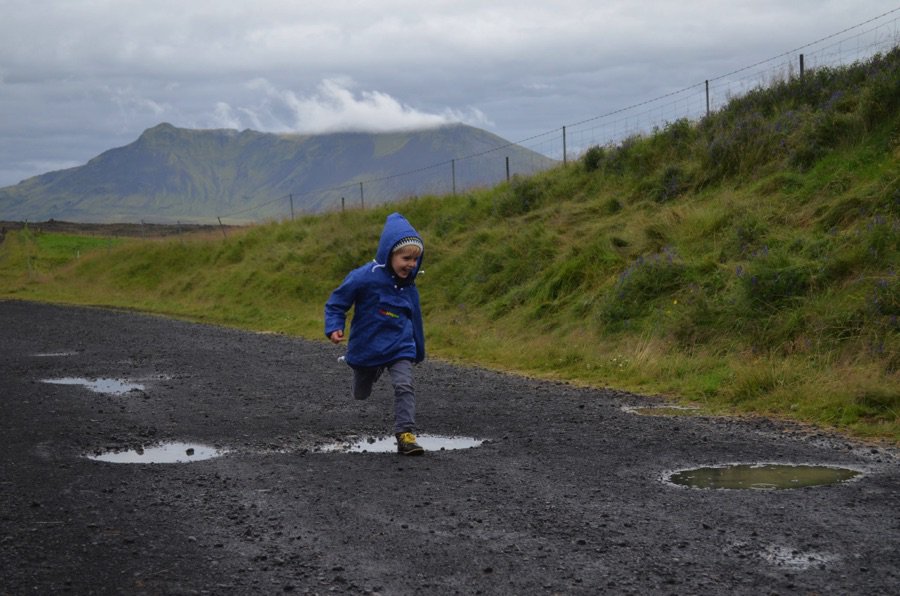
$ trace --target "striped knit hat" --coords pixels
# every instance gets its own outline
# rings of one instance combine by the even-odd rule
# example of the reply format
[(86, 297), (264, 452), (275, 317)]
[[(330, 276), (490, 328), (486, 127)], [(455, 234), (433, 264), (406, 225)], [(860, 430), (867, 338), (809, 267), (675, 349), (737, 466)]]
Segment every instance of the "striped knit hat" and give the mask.
[(424, 251), (424, 246), (422, 241), (420, 238), (413, 236), (409, 236), (403, 238), (396, 243), (394, 245), (391, 250), (391, 253), (395, 252), (398, 250), (407, 246), (414, 246), (418, 247), (419, 251), (422, 252)]

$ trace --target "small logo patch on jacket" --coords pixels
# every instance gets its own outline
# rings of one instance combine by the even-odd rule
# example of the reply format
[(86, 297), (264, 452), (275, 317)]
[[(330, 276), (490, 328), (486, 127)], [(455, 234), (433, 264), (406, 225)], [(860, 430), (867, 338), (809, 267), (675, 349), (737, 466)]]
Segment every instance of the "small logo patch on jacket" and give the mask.
[(379, 314), (393, 318), (400, 318), (399, 315), (384, 309), (379, 309)]

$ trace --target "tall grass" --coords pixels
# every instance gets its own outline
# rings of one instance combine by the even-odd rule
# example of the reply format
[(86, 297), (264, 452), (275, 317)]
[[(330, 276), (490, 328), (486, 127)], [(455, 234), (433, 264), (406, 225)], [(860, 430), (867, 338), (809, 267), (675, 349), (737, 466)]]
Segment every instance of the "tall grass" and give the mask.
[(861, 436), (900, 441), (900, 327), (900, 50), (849, 67), (816, 71), (753, 91), (700, 122), (678, 121), (615, 146), (591, 148), (576, 164), (458, 196), (421, 198), (365, 211), (356, 210), (254, 227), (227, 237), (186, 237), (158, 241), (140, 240), (86, 247), (77, 256), (42, 245), (25, 233), (11, 234), (0, 248), (0, 296), (131, 307), (205, 321), (317, 338), (322, 336), (322, 304), (350, 269), (373, 258), (384, 217), (395, 208), (407, 215), (426, 239), (425, 274), (419, 279), (431, 355), (581, 383), (662, 394), (721, 413), (760, 413), (833, 427)]

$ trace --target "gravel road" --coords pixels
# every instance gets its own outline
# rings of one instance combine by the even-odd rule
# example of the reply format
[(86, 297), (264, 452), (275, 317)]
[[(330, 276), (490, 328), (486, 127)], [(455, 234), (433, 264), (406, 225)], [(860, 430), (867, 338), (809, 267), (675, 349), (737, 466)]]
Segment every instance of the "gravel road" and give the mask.
[[(349, 370), (337, 361), (341, 347), (276, 335), (251, 333), (128, 312), (0, 301), (0, 564), (0, 594), (517, 594), (897, 594), (900, 587), (900, 464), (897, 451), (773, 421), (637, 415), (625, 407), (659, 403), (651, 397), (528, 379), (428, 360), (416, 369), (419, 431), (428, 435), (469, 437), (485, 441), (474, 448), (429, 451), (424, 457), (402, 458), (393, 453), (345, 453), (327, 448), (356, 437), (385, 434), (391, 424), (390, 386), (383, 380), (369, 401), (359, 403), (348, 396)], [(785, 490), (702, 490), (666, 483), (669, 472), (690, 467), (755, 462), (840, 466), (863, 472), (857, 479), (833, 485)], [(145, 449), (166, 441), (205, 445), (226, 452), (217, 457), (184, 463), (112, 463), (91, 458), (110, 450)], [(141, 385), (118, 395), (49, 380), (114, 380)]]

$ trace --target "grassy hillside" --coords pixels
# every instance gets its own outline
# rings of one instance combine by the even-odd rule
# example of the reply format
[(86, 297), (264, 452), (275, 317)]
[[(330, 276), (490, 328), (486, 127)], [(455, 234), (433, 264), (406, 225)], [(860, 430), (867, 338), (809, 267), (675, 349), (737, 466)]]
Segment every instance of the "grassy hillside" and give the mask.
[(617, 146), (593, 148), (577, 163), (491, 189), (453, 197), (427, 197), (384, 208), (333, 214), (253, 227), (238, 234), (158, 240), (131, 240), (54, 258), (48, 239), (29, 232), (10, 234), (0, 248), (0, 297), (121, 306), (252, 329), (322, 338), (322, 304), (348, 270), (372, 258), (385, 215), (394, 208), (404, 213), (426, 238), (426, 273), (419, 279), (431, 355), (593, 385), (662, 394), (719, 413), (757, 413), (808, 422), (861, 436), (900, 441), (900, 328), (900, 49), (852, 67), (822, 70), (753, 91), (700, 123), (680, 121)]

